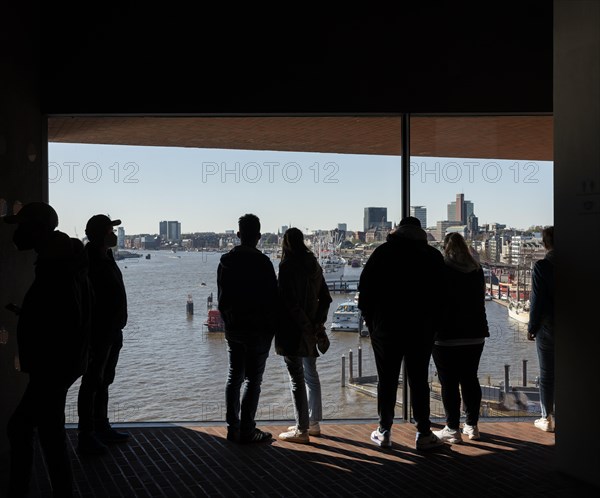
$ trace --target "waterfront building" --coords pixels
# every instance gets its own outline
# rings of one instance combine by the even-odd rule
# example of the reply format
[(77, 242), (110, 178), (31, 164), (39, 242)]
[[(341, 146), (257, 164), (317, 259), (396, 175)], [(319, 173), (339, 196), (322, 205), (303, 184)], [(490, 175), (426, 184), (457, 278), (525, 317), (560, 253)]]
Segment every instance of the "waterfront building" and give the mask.
[(118, 227), (117, 228), (117, 246), (120, 250), (125, 248), (125, 231), (124, 227), (120, 226)]
[(179, 242), (181, 239), (181, 223), (177, 221), (159, 221), (159, 235), (163, 241), (174, 242)]
[(391, 230), (392, 226), (391, 222), (387, 222), (387, 208), (383, 207), (364, 207), (364, 220), (363, 227), (365, 232), (373, 228), (382, 228), (386, 229)]
[(423, 229), (427, 228), (427, 211), (426, 207), (422, 206), (410, 206), (410, 216), (417, 218), (420, 222)]

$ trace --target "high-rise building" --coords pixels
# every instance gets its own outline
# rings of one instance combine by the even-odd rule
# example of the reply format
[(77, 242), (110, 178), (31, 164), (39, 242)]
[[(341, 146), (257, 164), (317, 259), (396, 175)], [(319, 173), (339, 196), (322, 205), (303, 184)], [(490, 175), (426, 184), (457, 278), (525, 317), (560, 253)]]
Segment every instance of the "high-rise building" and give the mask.
[(125, 231), (124, 227), (119, 226), (118, 228), (117, 226), (117, 246), (120, 250), (125, 248)]
[(159, 234), (162, 240), (171, 241), (179, 241), (181, 238), (181, 223), (177, 221), (159, 221)]
[(391, 222), (387, 222), (387, 208), (383, 207), (364, 207), (364, 230), (366, 233), (369, 229), (374, 228), (391, 229)]
[(426, 207), (422, 206), (410, 206), (410, 216), (417, 218), (420, 222), (423, 229), (427, 228), (427, 211)]
[(464, 199), (464, 194), (456, 194), (456, 200), (448, 204), (447, 209), (447, 220), (454, 222), (461, 225), (466, 225), (468, 219), (470, 215), (474, 214), (474, 204), (470, 201)]

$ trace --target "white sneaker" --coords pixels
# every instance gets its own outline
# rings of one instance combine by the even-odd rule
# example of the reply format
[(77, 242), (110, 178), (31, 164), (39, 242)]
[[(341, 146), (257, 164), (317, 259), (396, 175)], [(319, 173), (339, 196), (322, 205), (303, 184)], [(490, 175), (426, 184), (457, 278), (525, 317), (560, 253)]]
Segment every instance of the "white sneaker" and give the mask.
[(480, 434), (477, 425), (472, 425), (464, 424), (462, 432), (471, 440), (479, 440), (480, 438)]
[(279, 439), (285, 441), (298, 443), (302, 444), (306, 444), (310, 443), (309, 434), (307, 430), (301, 431), (294, 427), (293, 430), (279, 434)]
[(422, 435), (421, 433), (417, 433), (416, 438), (416, 450), (428, 450), (444, 445), (443, 441), (438, 438), (431, 430), (430, 433), (426, 435)]
[[(321, 436), (320, 422), (310, 422), (308, 432), (309, 436), (317, 436), (315, 437)], [(288, 427), (288, 431), (292, 431), (296, 430), (297, 426), (293, 425), (293, 426)]]
[(442, 441), (447, 442), (453, 444), (460, 444), (462, 441), (462, 437), (459, 429), (455, 429), (457, 430), (451, 429), (446, 425), (442, 430), (434, 431), (432, 432)]
[(547, 418), (543, 418), (543, 417), (534, 421), (534, 425), (541, 430), (547, 432), (554, 432), (555, 428), (554, 418), (550, 414)]
[(381, 431), (378, 427), (377, 430), (373, 431), (370, 438), (373, 442), (381, 447), (388, 448), (392, 447), (391, 436), (391, 430), (385, 430)]

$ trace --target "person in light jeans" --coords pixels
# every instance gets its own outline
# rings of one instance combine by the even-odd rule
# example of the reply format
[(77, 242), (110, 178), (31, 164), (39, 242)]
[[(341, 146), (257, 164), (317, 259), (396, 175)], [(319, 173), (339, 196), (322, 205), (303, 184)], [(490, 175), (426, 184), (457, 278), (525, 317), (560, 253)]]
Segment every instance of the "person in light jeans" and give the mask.
[(279, 268), (278, 284), (279, 304), (279, 318), (275, 338), (275, 347), (278, 354), (283, 356), (289, 375), (295, 415), (295, 424), (279, 435), (279, 439), (290, 442), (301, 443), (308, 443), (311, 436), (319, 436), (322, 414), (321, 387), (316, 365), (316, 360), (319, 355), (317, 348), (317, 341), (320, 334), (326, 334), (324, 324), (332, 300), (323, 276), (323, 271), (315, 256), (305, 245), (302, 232), (296, 228), (290, 228), (285, 232), (282, 245), (282, 258)]

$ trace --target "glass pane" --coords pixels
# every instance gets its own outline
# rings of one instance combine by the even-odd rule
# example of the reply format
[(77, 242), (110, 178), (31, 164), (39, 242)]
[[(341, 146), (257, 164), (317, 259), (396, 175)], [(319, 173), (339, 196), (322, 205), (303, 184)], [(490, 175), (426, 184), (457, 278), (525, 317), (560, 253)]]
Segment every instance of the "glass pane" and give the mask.
[[(249, 211), (260, 216), (263, 234), (259, 246), (278, 269), (282, 236), (287, 226), (301, 229), (310, 248), (318, 254), (334, 298), (326, 325), (332, 346), (319, 360), (317, 366), (321, 381), (324, 418), (372, 418), (376, 416), (375, 369), (368, 333), (363, 336), (351, 324), (356, 318), (351, 312), (342, 326), (331, 329), (337, 305), (354, 302), (358, 280), (366, 258), (400, 219), (400, 157), (397, 153), (374, 155), (381, 142), (399, 144), (398, 119), (391, 120), (388, 128), (370, 127), (372, 135), (353, 145), (358, 152), (364, 143), (368, 154), (243, 150), (49, 142), (50, 202), (59, 214), (59, 229), (75, 237), (84, 238), (86, 219), (100, 212), (123, 221), (118, 229), (118, 264), (124, 276), (128, 297), (129, 317), (114, 384), (110, 388), (109, 418), (114, 422), (141, 421), (225, 420), (224, 388), (227, 374), (227, 350), (223, 332), (209, 332), (208, 313), (215, 310), (217, 297), (216, 270), (221, 255), (240, 242), (236, 236), (238, 218)], [(283, 360), (272, 347), (265, 370), (257, 420), (293, 420), (293, 411), (288, 374)], [(67, 403), (67, 422), (77, 422), (78, 381), (70, 390)], [(323, 126), (319, 118), (312, 118), (317, 128), (334, 144), (345, 129)], [(352, 377), (366, 377), (353, 388), (350, 384), (350, 350), (353, 357)], [(307, 137), (297, 137), (304, 150), (309, 147)], [(346, 385), (342, 387), (342, 365)]]
[[(446, 232), (457, 231), (463, 235), (483, 266), (487, 284), (486, 311), (490, 334), (486, 341), (479, 367), (479, 378), (483, 391), (482, 416), (527, 416), (540, 414), (538, 386), (539, 369), (535, 343), (527, 339), (528, 300), (531, 287), (531, 270), (533, 263), (545, 255), (541, 241), (541, 231), (544, 226), (553, 225), (553, 193), (552, 118), (547, 116), (413, 117), (411, 121), (411, 209), (416, 215), (426, 219), (431, 245), (438, 247)], [(432, 416), (445, 417), (435, 365), (432, 360), (430, 368), (432, 395)]]

